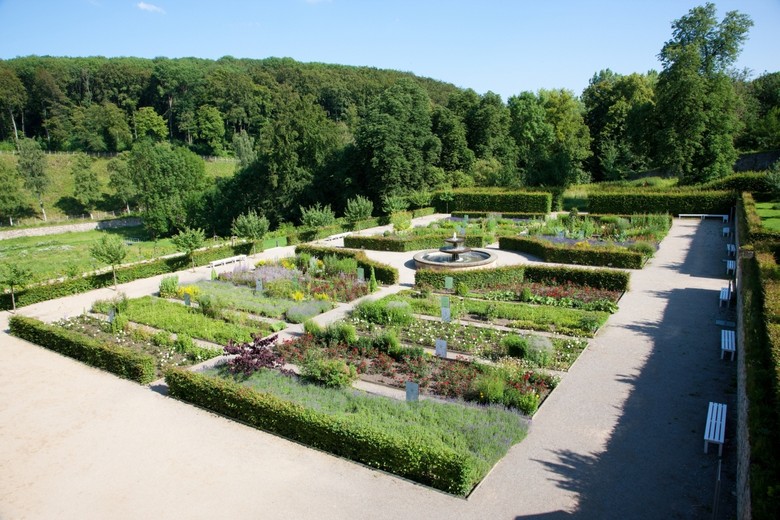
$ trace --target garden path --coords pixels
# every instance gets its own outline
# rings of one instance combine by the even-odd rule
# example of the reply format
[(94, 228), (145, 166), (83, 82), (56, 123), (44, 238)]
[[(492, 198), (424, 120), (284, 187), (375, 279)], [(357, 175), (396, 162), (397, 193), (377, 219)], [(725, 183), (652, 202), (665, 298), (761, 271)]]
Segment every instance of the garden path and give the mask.
[[(727, 312), (717, 306), (718, 289), (724, 283), (720, 226), (710, 221), (677, 221), (649, 266), (632, 274), (632, 286), (613, 315), (534, 418), (528, 437), (510, 451), (466, 501), (284, 440), (219, 417), (2, 333), (0, 351), (0, 518), (312, 518), (541, 519), (584, 518), (709, 518), (717, 456), (702, 454), (702, 437), (707, 400), (734, 403), (735, 363), (719, 360), (718, 330), (713, 321)], [(79, 313), (96, 299), (110, 297), (115, 293), (107, 289), (26, 307), (22, 312), (48, 321)], [(719, 509), (722, 518), (733, 517), (734, 427), (735, 407), (729, 406), (723, 492)], [(132, 297), (155, 292), (161, 277), (124, 284), (120, 289)], [(183, 284), (204, 276), (206, 269), (178, 273)], [(261, 255), (286, 256), (292, 248), (279, 248)], [(9, 314), (0, 312), (0, 327), (5, 331)], [(411, 255), (392, 259), (404, 265)], [(515, 263), (532, 260), (515, 254)], [(401, 283), (410, 283), (406, 268)]]

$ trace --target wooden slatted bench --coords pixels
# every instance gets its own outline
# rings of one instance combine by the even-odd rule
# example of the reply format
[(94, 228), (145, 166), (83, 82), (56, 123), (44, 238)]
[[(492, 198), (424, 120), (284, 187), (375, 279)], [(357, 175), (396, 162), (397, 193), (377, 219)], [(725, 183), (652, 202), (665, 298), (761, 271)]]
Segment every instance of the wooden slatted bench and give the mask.
[(736, 268), (736, 261), (734, 260), (726, 260), (726, 273), (727, 277), (730, 274), (735, 274)]
[(709, 443), (715, 443), (719, 445), (719, 457), (722, 456), (722, 450), (725, 438), (725, 433), (727, 406), (726, 404), (710, 402), (709, 405), (704, 435), (704, 452), (707, 453)]
[(731, 293), (730, 287), (725, 287), (720, 290), (719, 305), (720, 308), (725, 303), (727, 308), (730, 307)]
[(731, 355), (731, 360), (733, 360), (735, 355), (736, 347), (736, 338), (734, 330), (723, 329), (721, 336), (721, 359), (723, 359), (726, 352), (729, 352)]
[(236, 262), (242, 262), (246, 260), (247, 256), (247, 255), (243, 254), (216, 260), (209, 263), (209, 267), (213, 268), (214, 267)]

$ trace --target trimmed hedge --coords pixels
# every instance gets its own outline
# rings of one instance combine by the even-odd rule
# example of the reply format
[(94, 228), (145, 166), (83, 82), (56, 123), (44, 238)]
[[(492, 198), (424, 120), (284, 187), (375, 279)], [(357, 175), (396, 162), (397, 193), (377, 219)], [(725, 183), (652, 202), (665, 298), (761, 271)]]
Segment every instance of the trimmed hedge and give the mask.
[(155, 379), (155, 360), (152, 356), (116, 345), (101, 342), (91, 337), (58, 327), (46, 324), (33, 318), (16, 315), (10, 318), (9, 323), (11, 334), (25, 340), (87, 364), (110, 372), (121, 377), (135, 381), (142, 384), (147, 384)]
[(461, 218), (468, 216), (471, 218), (486, 218), (492, 215), (496, 215), (500, 218), (509, 219), (543, 219), (548, 215), (544, 213), (532, 213), (510, 212), (479, 211), (452, 211), (450, 216)]
[(624, 192), (593, 193), (588, 195), (589, 212), (599, 214), (667, 213), (675, 215), (685, 213), (728, 214), (735, 201), (735, 193), (730, 191), (714, 191), (710, 192), (676, 192), (664, 193), (654, 192), (650, 193)]
[(388, 285), (392, 285), (398, 282), (399, 275), (398, 270), (388, 265), (369, 259), (363, 251), (357, 250), (331, 248), (306, 244), (301, 244), (296, 247), (295, 254), (307, 253), (320, 258), (326, 255), (334, 255), (340, 258), (354, 258), (357, 262), (359, 267), (363, 267), (367, 278), (370, 272), (371, 267), (374, 267), (375, 277), (378, 282)]
[[(415, 235), (403, 236), (386, 236), (376, 235), (372, 236), (350, 235), (344, 238), (344, 246), (348, 248), (398, 252), (406, 252), (427, 249), (439, 248), (445, 245), (444, 239), (448, 236), (443, 235), (413, 236)], [(489, 242), (489, 238), (481, 234), (468, 234), (465, 238), (464, 244), (469, 247), (485, 247)]]
[(753, 195), (749, 193), (743, 193), (741, 199), (743, 211), (739, 220), (745, 224), (744, 228), (740, 228), (741, 237), (743, 242), (749, 242), (758, 245), (765, 242), (780, 242), (780, 232), (774, 230), (768, 229), (763, 226), (762, 220), (758, 213)]
[(535, 213), (550, 214), (552, 203), (552, 194), (547, 192), (515, 192), (488, 190), (460, 189), (452, 191), (453, 200), (448, 202), (441, 200), (439, 191), (434, 198), (434, 204), (437, 212), (458, 211), (470, 211)]
[(766, 172), (745, 172), (731, 175), (705, 183), (699, 186), (701, 189), (712, 190), (729, 190), (739, 192), (744, 192), (767, 193), (773, 191), (773, 188), (769, 182)]
[(427, 285), (439, 290), (444, 289), (446, 276), (452, 277), (455, 285), (459, 283), (464, 283), (470, 288), (488, 289), (498, 286), (520, 283), (524, 280), (531, 282), (543, 283), (551, 285), (571, 283), (576, 285), (616, 291), (626, 291), (629, 287), (630, 274), (624, 271), (605, 269), (584, 269), (561, 266), (527, 265), (516, 265), (499, 267), (491, 269), (467, 270), (436, 270), (422, 269), (415, 271), (415, 285)]
[(194, 404), (250, 425), (313, 447), (393, 473), (432, 487), (460, 495), (466, 495), (478, 481), (477, 462), (468, 454), (441, 447), (434, 447), (369, 426), (355, 417), (345, 418), (331, 416), (243, 386), (237, 383), (173, 368), (167, 372), (165, 377), (171, 396)]
[(412, 218), (417, 218), (425, 216), (433, 215), (437, 210), (433, 207), (426, 207), (422, 208), (418, 208), (411, 211), (412, 215)]
[[(88, 275), (56, 282), (31, 286), (16, 292), (16, 301), (17, 307), (25, 306), (44, 301), (90, 291), (96, 289), (113, 286), (112, 272)], [(139, 279), (175, 272), (189, 268), (191, 263), (187, 256), (183, 254), (166, 258), (162, 258), (125, 267), (116, 268), (117, 283), (124, 283)], [(223, 246), (196, 251), (194, 255), (195, 265), (205, 265), (212, 261), (231, 256), (250, 253), (253, 244), (247, 242), (229, 246)], [(8, 310), (12, 308), (11, 293), (0, 294), (0, 310)]]
[(499, 249), (529, 253), (540, 258), (546, 262), (599, 266), (607, 266), (616, 268), (641, 269), (645, 261), (645, 256), (640, 253), (628, 250), (615, 250), (598, 247), (590, 247), (586, 248), (570, 246), (560, 246), (541, 240), (528, 237), (499, 237)]

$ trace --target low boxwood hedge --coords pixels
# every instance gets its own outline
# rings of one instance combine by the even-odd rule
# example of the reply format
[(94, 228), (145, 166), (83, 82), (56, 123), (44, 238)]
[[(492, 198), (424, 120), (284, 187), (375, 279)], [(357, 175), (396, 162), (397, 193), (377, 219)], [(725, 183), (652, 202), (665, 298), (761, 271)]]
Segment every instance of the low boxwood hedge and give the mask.
[[(34, 285), (16, 292), (16, 303), (17, 307), (25, 306), (44, 301), (63, 297), (113, 285), (112, 272), (88, 275), (56, 282)], [(117, 268), (116, 273), (118, 283), (125, 283), (135, 280), (183, 270), (191, 266), (191, 261), (184, 254)], [(195, 251), (194, 256), (195, 265), (205, 265), (212, 261), (231, 256), (250, 253), (252, 245), (249, 241), (232, 246), (228, 245)], [(0, 310), (8, 310), (12, 308), (11, 293), (2, 293), (0, 297)]]
[(478, 211), (477, 211), (451, 211), (451, 217), (463, 218), (467, 216), (471, 218), (485, 218), (494, 215), (498, 218), (511, 219), (543, 219), (548, 215), (544, 213), (533, 213), (511, 212)]
[(571, 283), (577, 285), (594, 288), (618, 291), (626, 291), (629, 287), (630, 274), (624, 271), (605, 269), (585, 269), (561, 266), (531, 265), (517, 265), (513, 266), (504, 266), (490, 269), (468, 270), (440, 270), (420, 269), (415, 272), (415, 283), (419, 286), (429, 286), (440, 290), (445, 288), (445, 277), (452, 277), (455, 285), (459, 283), (464, 283), (470, 288), (488, 289), (522, 282), (523, 280), (551, 285)]
[[(405, 236), (386, 236), (377, 235), (371, 236), (351, 235), (344, 237), (344, 246), (348, 248), (398, 252), (406, 252), (427, 249), (439, 248), (446, 245), (444, 241), (446, 235), (436, 234), (438, 235), (417, 236), (413, 235)], [(481, 234), (470, 234), (465, 237), (464, 244), (469, 247), (484, 247), (488, 244), (489, 238)]]
[(514, 237), (499, 237), (499, 249), (529, 253), (540, 258), (546, 262), (598, 266), (605, 266), (618, 268), (639, 269), (643, 267), (646, 257), (638, 252), (627, 250), (617, 250), (609, 248), (595, 247), (560, 246), (536, 238), (512, 236)]
[(171, 396), (194, 404), (250, 425), (313, 447), (399, 475), (429, 486), (459, 495), (466, 495), (480, 479), (476, 461), (468, 454), (440, 446), (435, 447), (385, 431), (356, 414), (348, 418), (333, 416), (286, 401), (267, 393), (262, 393), (234, 382), (172, 368), (165, 376)]
[(340, 258), (353, 258), (357, 260), (358, 266), (364, 268), (366, 277), (368, 277), (371, 268), (374, 267), (375, 277), (378, 282), (383, 284), (392, 285), (398, 282), (399, 275), (398, 270), (388, 265), (369, 259), (365, 253), (358, 250), (330, 248), (326, 247), (307, 244), (296, 245), (296, 254), (307, 253), (321, 258), (327, 255), (334, 255)]
[(136, 381), (142, 384), (147, 384), (154, 380), (155, 374), (155, 360), (152, 356), (116, 345), (102, 342), (88, 336), (47, 324), (32, 318), (16, 315), (9, 320), (10, 331), (12, 335), (101, 369), (108, 371), (124, 378)]

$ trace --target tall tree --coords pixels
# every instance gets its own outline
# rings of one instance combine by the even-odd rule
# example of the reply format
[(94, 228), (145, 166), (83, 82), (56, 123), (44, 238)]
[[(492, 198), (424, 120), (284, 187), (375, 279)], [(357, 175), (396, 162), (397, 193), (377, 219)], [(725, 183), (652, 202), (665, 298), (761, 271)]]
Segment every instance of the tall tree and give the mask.
[(130, 213), (130, 204), (135, 202), (138, 195), (138, 192), (129, 171), (128, 166), (127, 152), (109, 160), (106, 166), (109, 176), (109, 184), (114, 189), (116, 196), (125, 206), (126, 212)]
[(153, 236), (165, 235), (185, 227), (187, 218), (187, 207), (193, 198), (200, 194), (206, 186), (205, 168), (202, 159), (188, 150), (172, 146), (166, 142), (155, 143), (147, 139), (136, 143), (130, 153), (128, 164), (129, 174), (137, 191), (145, 226)]
[(26, 209), (26, 205), (25, 195), (23, 189), (22, 180), (17, 172), (3, 161), (0, 161), (0, 216), (7, 218), (10, 226), (14, 226), (14, 218), (18, 217)]
[(81, 204), (82, 208), (92, 216), (92, 211), (102, 195), (98, 178), (96, 173), (92, 168), (92, 159), (84, 153), (78, 153), (74, 157), (71, 170), (74, 180), (74, 198)]
[(27, 98), (27, 93), (24, 86), (16, 74), (10, 67), (0, 64), (0, 105), (9, 118), (12, 128), (14, 141), (19, 141), (19, 135), (15, 114), (20, 113), (25, 105)]
[(32, 139), (22, 138), (18, 144), (18, 156), (17, 169), (24, 182), (24, 187), (30, 191), (36, 196), (44, 221), (47, 221), (43, 198), (50, 184), (50, 180), (46, 172), (46, 160), (44, 152), (42, 151), (38, 142)]
[(141, 107), (135, 114), (134, 118), (135, 124), (135, 130), (137, 139), (150, 138), (156, 140), (162, 140), (165, 138), (167, 131), (165, 120), (151, 107)]
[(430, 101), (425, 91), (414, 82), (403, 80), (389, 88), (372, 103), (356, 132), (356, 145), (362, 157), (363, 168), (367, 178), (365, 186), (375, 199), (385, 195), (403, 194), (407, 191), (428, 188), (431, 180), (425, 177), (428, 167), (438, 162), (442, 143), (432, 132), (430, 110)]
[(205, 241), (205, 234), (203, 230), (198, 228), (194, 229), (186, 227), (177, 234), (171, 240), (176, 248), (180, 251), (184, 252), (191, 261), (192, 268), (195, 269), (194, 251), (202, 247)]
[(654, 87), (652, 77), (635, 74), (624, 76), (616, 74), (609, 69), (598, 72), (590, 81), (582, 96), (582, 100), (585, 106), (585, 119), (593, 139), (591, 148), (593, 154), (591, 170), (597, 180), (615, 180), (623, 178), (629, 173), (646, 169), (649, 165), (649, 148), (644, 144), (650, 136), (645, 129), (652, 126), (650, 118), (654, 104)]
[(656, 148), (659, 165), (679, 177), (682, 183), (696, 183), (729, 173), (737, 156), (733, 142), (738, 129), (737, 104), (733, 85), (728, 75), (728, 69), (737, 59), (752, 23), (749, 17), (736, 11), (729, 11), (719, 24), (716, 18), (715, 4), (708, 3), (692, 9), (684, 16), (672, 23), (672, 39), (664, 44), (659, 57), (664, 67), (659, 77), (657, 92), (658, 143)]

